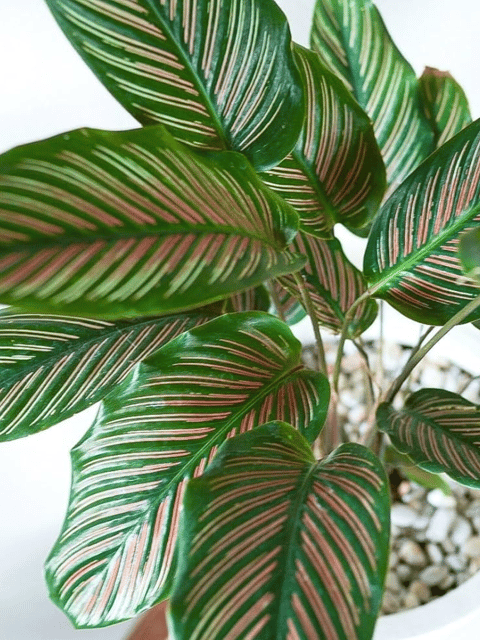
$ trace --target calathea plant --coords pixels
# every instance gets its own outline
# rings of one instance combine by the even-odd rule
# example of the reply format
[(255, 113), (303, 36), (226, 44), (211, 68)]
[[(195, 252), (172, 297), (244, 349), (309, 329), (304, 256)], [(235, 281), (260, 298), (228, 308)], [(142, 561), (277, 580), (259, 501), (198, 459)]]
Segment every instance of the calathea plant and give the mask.
[[(371, 638), (380, 605), (389, 549), (389, 490), (382, 460), (384, 432), (396, 448), (428, 471), (445, 472), (460, 482), (480, 487), (480, 409), (457, 395), (436, 388), (417, 391), (400, 407), (392, 401), (411, 370), (435, 342), (455, 324), (479, 320), (480, 121), (472, 124), (465, 95), (450, 75), (428, 68), (419, 80), (393, 43), (371, 0), (317, 0), (309, 51), (292, 43), (285, 17), (272, 0), (46, 0), (56, 20), (85, 61), (142, 127), (122, 133), (83, 129), (8, 151), (0, 159), (0, 302), (11, 306), (0, 315), (0, 431), (3, 441), (32, 435), (101, 400), (96, 422), (72, 451), (73, 477), (68, 514), (45, 568), (51, 596), (77, 627), (96, 627), (126, 620), (170, 597), (170, 635), (177, 640)], [(376, 299), (383, 299), (417, 322), (441, 327), (419, 346), (392, 387), (377, 394), (377, 421), (363, 443), (347, 443), (335, 423), (335, 407), (345, 339), (357, 344), (378, 313)], [(302, 366), (301, 347), (287, 325), (309, 313), (318, 341), (319, 372)], [(337, 223), (368, 237), (363, 273), (349, 263), (333, 231)], [(321, 343), (324, 330), (340, 334), (336, 367), (328, 372)]]

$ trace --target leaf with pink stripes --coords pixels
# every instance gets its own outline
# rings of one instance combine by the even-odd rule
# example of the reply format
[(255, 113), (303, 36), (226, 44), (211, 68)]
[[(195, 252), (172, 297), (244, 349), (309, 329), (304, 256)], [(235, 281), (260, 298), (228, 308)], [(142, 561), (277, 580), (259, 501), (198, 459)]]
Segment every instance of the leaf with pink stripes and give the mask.
[(190, 146), (206, 150), (235, 150), (244, 152), (259, 170), (274, 166), (291, 151), (297, 140), (304, 116), (301, 84), (291, 50), (291, 37), (286, 18), (273, 0), (139, 0), (46, 0), (60, 26), (78, 52), (119, 102), (143, 125), (159, 124), (167, 126), (176, 139)]
[(470, 486), (480, 488), (480, 406), (472, 403), (457, 394), (439, 389), (422, 389), (408, 397), (402, 409), (396, 410), (390, 404), (382, 403), (377, 410), (377, 422), (380, 429), (389, 435), (395, 447), (400, 451), (407, 454), (417, 464), (425, 470), (437, 473), (444, 472), (460, 483)]
[(340, 222), (349, 227), (357, 228), (366, 225), (378, 211), (386, 186), (385, 169), (370, 120), (338, 78), (322, 64), (317, 54), (295, 45), (296, 60), (300, 70), (305, 92), (306, 116), (301, 135), (293, 151), (278, 165), (262, 175), (264, 182), (296, 209), (301, 219), (301, 226), (306, 232), (325, 238), (330, 237), (334, 224)]
[(298, 228), (298, 216), (292, 208), (264, 185), (243, 155), (232, 152), (220, 152), (211, 157), (200, 156), (174, 140), (162, 126), (117, 133), (83, 129), (15, 149), (1, 156), (0, 181), (0, 302), (36, 311), (106, 318), (129, 317), (173, 313), (200, 306), (262, 283), (266, 279), (300, 268), (304, 260), (284, 251)]
[(184, 331), (213, 319), (214, 315), (203, 309), (189, 314), (143, 318), (113, 322), (80, 317), (52, 316), (33, 314), (20, 314), (10, 311), (0, 312), (0, 441), (6, 441), (34, 434), (67, 418), (100, 400), (125, 378), (135, 365)]
[(223, 316), (181, 335), (144, 362), (137, 365), (129, 375), (103, 403), (95, 423), (85, 437), (72, 451), (73, 480), (67, 516), (60, 536), (47, 562), (47, 578), (52, 599), (63, 609), (77, 627), (103, 626), (133, 617), (168, 595), (175, 567), (175, 546), (184, 490), (189, 479), (200, 475), (225, 440), (273, 419), (289, 421), (312, 441), (317, 437), (326, 415), (329, 399), (329, 388), (325, 377), (316, 372), (306, 370), (301, 363), (301, 346), (285, 324), (261, 312)]
[(472, 122), (468, 101), (462, 88), (449, 72), (443, 72), (433, 68), (427, 67), (419, 80), (423, 110), (434, 132), (437, 147), (439, 147), (462, 130)]
[[(373, 295), (384, 299), (406, 316), (423, 323), (436, 325), (443, 324), (478, 295), (478, 285), (466, 278), (459, 258), (458, 247), (462, 234), (480, 225), (480, 120), (476, 120), (430, 156), (397, 190), (383, 206), (372, 227), (365, 254), (364, 271)], [(479, 309), (463, 321), (468, 322), (480, 318)]]
[(201, 479), (194, 479), (187, 488), (178, 547), (179, 566), (171, 604), (171, 629), (176, 640), (304, 640), (311, 639), (370, 640), (381, 602), (389, 548), (389, 497), (388, 482), (381, 464), (371, 451), (357, 444), (343, 445), (327, 458), (317, 462), (304, 438), (290, 426), (282, 423), (270, 423), (225, 443)]
[[(315, 310), (316, 318), (320, 325), (335, 333), (341, 333), (346, 314), (352, 305), (366, 290), (366, 283), (362, 274), (346, 257), (338, 240), (334, 238), (330, 240), (325, 240), (305, 233), (299, 232), (292, 245), (295, 252), (307, 258), (306, 266), (301, 273)], [(348, 329), (348, 337), (353, 338), (364, 332), (374, 321), (378, 310), (376, 302), (371, 299), (359, 305), (351, 322)], [(288, 292), (293, 299), (302, 302), (302, 296), (295, 278), (287, 275), (278, 279), (280, 283)]]

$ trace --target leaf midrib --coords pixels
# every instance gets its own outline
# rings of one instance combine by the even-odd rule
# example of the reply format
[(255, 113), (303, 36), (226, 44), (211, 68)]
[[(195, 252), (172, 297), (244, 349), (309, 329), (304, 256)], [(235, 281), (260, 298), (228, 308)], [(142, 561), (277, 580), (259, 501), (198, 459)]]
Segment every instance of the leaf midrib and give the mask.
[[(480, 212), (480, 202), (473, 207), (465, 211), (451, 224), (447, 226), (419, 249), (415, 252), (411, 252), (410, 257), (399, 257), (400, 262), (387, 269), (380, 273), (374, 274), (367, 281), (372, 284), (370, 290), (373, 295), (386, 292), (381, 290), (391, 285), (392, 281), (403, 272), (407, 272), (411, 273), (411, 268), (421, 263), (426, 256), (434, 253), (434, 250), (456, 235), (468, 221)], [(382, 279), (376, 280), (372, 279), (376, 275), (383, 275)], [(378, 260), (376, 260), (376, 265), (378, 268)]]

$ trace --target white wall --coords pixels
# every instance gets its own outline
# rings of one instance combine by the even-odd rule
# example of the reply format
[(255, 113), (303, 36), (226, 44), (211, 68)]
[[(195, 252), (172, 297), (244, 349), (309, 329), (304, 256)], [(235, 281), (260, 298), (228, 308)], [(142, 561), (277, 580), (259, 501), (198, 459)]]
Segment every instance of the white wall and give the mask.
[[(88, 426), (93, 415), (91, 411), (37, 436), (0, 445), (0, 640), (68, 640), (72, 639), (109, 640), (120, 638), (126, 631), (125, 625), (96, 631), (73, 631), (65, 617), (48, 601), (42, 577), (42, 563), (60, 528), (68, 494), (69, 474), (68, 451)], [(82, 126), (116, 129), (133, 128), (137, 124), (114, 100), (82, 62), (56, 26), (42, 0), (0, 0), (0, 152), (16, 145)], [(393, 36), (418, 73), (427, 65), (450, 70), (463, 85), (469, 95), (474, 117), (480, 116), (480, 61), (477, 44), (480, 21), (480, 2), (473, 0), (377, 0), (378, 5)], [(294, 39), (306, 45), (313, 0), (282, 0), (278, 3), (291, 18)]]

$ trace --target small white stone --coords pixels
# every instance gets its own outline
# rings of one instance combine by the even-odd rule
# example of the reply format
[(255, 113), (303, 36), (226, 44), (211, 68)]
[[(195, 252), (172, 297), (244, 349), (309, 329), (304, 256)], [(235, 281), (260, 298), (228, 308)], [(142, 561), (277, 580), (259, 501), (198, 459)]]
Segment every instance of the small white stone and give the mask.
[(417, 595), (413, 593), (407, 593), (405, 597), (404, 598), (404, 607), (407, 609), (412, 609), (418, 607), (421, 603)]
[(426, 545), (426, 550), (430, 558), (434, 564), (439, 564), (442, 562), (443, 558), (443, 554), (439, 546), (435, 544), (431, 543), (430, 543)]
[(453, 554), (454, 553), (456, 549), (455, 545), (450, 538), (448, 538), (442, 542), (441, 545), (445, 552), (445, 553), (449, 554)]
[(446, 578), (448, 574), (448, 570), (446, 566), (442, 565), (440, 566), (432, 566), (428, 567), (421, 572), (419, 576), (421, 582), (422, 582), (429, 586), (433, 586), (437, 585), (441, 582)]
[(387, 574), (385, 584), (385, 588), (394, 593), (399, 593), (401, 590), (401, 585), (399, 580), (397, 576), (394, 572), (390, 571)]
[(398, 563), (396, 567), (396, 573), (400, 580), (406, 582), (411, 577), (412, 573), (412, 569), (406, 564), (402, 563)]
[(473, 529), (478, 533), (480, 533), (480, 515), (478, 516), (476, 516), (472, 517), (472, 521)]
[(384, 593), (382, 605), (382, 610), (386, 613), (395, 613), (399, 611), (400, 607), (400, 602), (398, 596), (393, 594), (386, 590)]
[(393, 505), (391, 512), (391, 522), (394, 526), (401, 527), (411, 527), (417, 518), (417, 514), (414, 509), (413, 509), (407, 505), (399, 504), (398, 503)]
[(430, 519), (428, 516), (419, 514), (412, 525), (412, 528), (419, 531), (427, 528), (428, 525), (430, 521)]
[(421, 378), (421, 385), (424, 387), (436, 388), (440, 388), (444, 386), (444, 377), (440, 370), (436, 367), (427, 367), (422, 371)]
[(438, 585), (441, 589), (446, 590), (450, 589), (454, 584), (455, 582), (455, 577), (450, 574), (448, 574)]
[(441, 542), (446, 539), (456, 516), (455, 510), (441, 508), (436, 511), (431, 520), (425, 534), (427, 539), (433, 542)]
[(396, 552), (392, 550), (390, 551), (389, 560), (389, 567), (391, 568), (396, 566), (398, 562), (398, 556)]
[(480, 557), (480, 536), (474, 536), (467, 541), (461, 550), (467, 557), (471, 558), (475, 558)]
[(472, 535), (472, 527), (468, 520), (462, 516), (458, 516), (454, 524), (451, 535), (451, 539), (456, 546), (460, 547), (464, 545)]
[(450, 554), (445, 558), (446, 563), (450, 566), (453, 571), (458, 572), (464, 571), (467, 565), (467, 561), (466, 557), (462, 554)]
[(415, 541), (411, 540), (405, 540), (401, 545), (399, 551), (399, 557), (411, 566), (422, 567), (426, 565), (427, 561), (426, 555), (420, 546)]
[(456, 501), (454, 496), (450, 495), (445, 495), (443, 491), (437, 488), (433, 490), (428, 493), (427, 497), (428, 503), (437, 508), (452, 508), (456, 506)]
[(465, 513), (467, 517), (471, 518), (475, 518), (480, 517), (480, 499), (477, 498), (470, 504)]
[(420, 602), (426, 602), (430, 597), (430, 587), (420, 580), (416, 580), (411, 583), (410, 587), (409, 592), (417, 596)]

